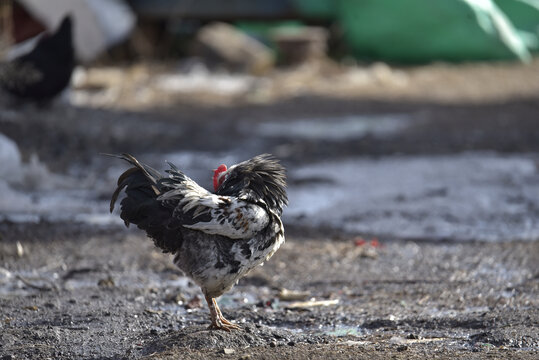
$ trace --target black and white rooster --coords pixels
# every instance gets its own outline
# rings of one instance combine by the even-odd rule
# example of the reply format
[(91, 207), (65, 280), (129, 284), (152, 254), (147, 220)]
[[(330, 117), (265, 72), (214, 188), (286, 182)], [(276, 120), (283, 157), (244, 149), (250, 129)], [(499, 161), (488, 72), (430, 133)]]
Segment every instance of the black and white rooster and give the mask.
[(214, 172), (213, 181), (215, 193), (208, 192), (170, 163), (167, 177), (163, 177), (159, 172), (139, 162), (132, 155), (124, 154), (115, 156), (128, 161), (133, 167), (124, 172), (118, 179), (118, 186), (112, 196), (110, 208), (111, 213), (120, 192), (125, 188), (126, 197), (121, 201), (121, 217), (128, 226), (132, 222), (146, 233), (162, 251), (174, 254), (174, 263), (200, 286), (209, 307), (211, 318), (210, 328), (230, 331), (239, 327), (224, 318), (215, 299), (232, 288), (237, 281), (251, 270), (270, 258), (285, 240), (281, 214), (287, 202), (285, 168), (269, 154), (260, 155), (230, 167), (221, 164)]

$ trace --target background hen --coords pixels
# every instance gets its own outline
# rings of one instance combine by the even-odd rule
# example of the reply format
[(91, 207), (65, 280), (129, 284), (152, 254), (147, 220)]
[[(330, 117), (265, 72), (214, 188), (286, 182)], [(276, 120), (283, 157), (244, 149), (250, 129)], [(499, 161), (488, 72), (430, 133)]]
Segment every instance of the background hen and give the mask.
[(47, 102), (62, 92), (69, 84), (75, 63), (75, 57), (73, 45), (72, 20), (70, 16), (66, 16), (53, 34), (43, 34), (33, 49), (28, 52), (0, 65), (0, 85), (3, 90), (16, 98), (39, 102)]

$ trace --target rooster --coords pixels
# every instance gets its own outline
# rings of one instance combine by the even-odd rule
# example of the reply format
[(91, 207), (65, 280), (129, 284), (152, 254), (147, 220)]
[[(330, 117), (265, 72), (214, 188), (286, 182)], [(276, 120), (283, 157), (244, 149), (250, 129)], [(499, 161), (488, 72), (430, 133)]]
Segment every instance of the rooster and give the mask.
[(227, 168), (223, 163), (214, 171), (213, 182), (215, 193), (210, 192), (188, 177), (172, 164), (167, 162), (170, 168), (166, 177), (147, 165), (141, 163), (129, 154), (114, 155), (134, 165), (119, 177), (117, 187), (112, 196), (110, 207), (111, 213), (120, 192), (124, 189), (126, 196), (121, 202), (121, 217), (127, 226), (131, 223), (135, 224), (146, 233), (163, 252), (174, 254), (173, 263), (202, 288), (212, 318), (210, 328), (229, 331), (240, 329), (238, 325), (230, 322), (223, 316), (215, 299), (231, 289), (238, 280), (254, 268), (270, 258), (285, 240), (281, 214), (287, 202), (285, 168), (269, 154), (260, 155)]

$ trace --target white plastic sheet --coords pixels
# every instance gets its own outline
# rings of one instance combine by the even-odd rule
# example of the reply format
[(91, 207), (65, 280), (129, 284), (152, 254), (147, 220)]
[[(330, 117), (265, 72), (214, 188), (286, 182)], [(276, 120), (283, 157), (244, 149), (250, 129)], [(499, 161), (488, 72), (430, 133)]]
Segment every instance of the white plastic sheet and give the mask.
[(18, 0), (30, 13), (53, 32), (66, 14), (72, 14), (74, 21), (74, 45), (77, 59), (83, 63), (93, 59), (108, 47), (123, 40), (128, 36), (135, 24), (135, 16), (128, 6), (120, 0)]

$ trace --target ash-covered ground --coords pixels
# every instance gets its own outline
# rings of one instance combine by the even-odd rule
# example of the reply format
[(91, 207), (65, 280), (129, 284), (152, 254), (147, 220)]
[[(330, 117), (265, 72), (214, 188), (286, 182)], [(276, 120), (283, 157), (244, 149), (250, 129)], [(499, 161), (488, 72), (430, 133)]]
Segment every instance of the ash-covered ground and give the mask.
[[(0, 115), (2, 169), (0, 173), (0, 353), (5, 359), (142, 358), (231, 358), (235, 359), (362, 358), (537, 358), (539, 350), (538, 308), (539, 272), (539, 133), (538, 62), (527, 65), (430, 66), (413, 69), (334, 70), (318, 73), (306, 69), (277, 73), (265, 78), (203, 74), (208, 84), (201, 86), (200, 74), (171, 77), (138, 68), (86, 72), (88, 86), (77, 85), (68, 104), (61, 102), (47, 108), (3, 106)], [(129, 152), (158, 169), (165, 169), (164, 159), (175, 163), (203, 185), (210, 186), (211, 170), (221, 163), (231, 164), (262, 152), (274, 153), (288, 167), (290, 204), (284, 215), (288, 241), (268, 263), (252, 272), (218, 302), (226, 316), (242, 325), (243, 331), (228, 333), (206, 330), (209, 315), (198, 288), (176, 270), (167, 255), (161, 254), (139, 230), (124, 228), (116, 213), (108, 214), (108, 203), (116, 178), (126, 167), (122, 162), (99, 154)], [(107, 81), (102, 89), (94, 85), (105, 72)], [(119, 83), (109, 83), (116, 73)]]

